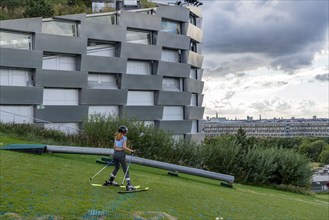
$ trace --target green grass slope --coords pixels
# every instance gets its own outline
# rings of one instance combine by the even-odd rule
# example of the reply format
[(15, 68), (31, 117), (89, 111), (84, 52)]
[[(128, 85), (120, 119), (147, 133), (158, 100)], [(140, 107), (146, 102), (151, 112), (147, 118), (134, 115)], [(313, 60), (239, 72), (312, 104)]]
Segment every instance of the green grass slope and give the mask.
[[(1, 168), (1, 187), (0, 219), (134, 219), (214, 219), (218, 218), (229, 219), (310, 219), (326, 220), (329, 216), (329, 208), (328, 194), (324, 196), (307, 196), (258, 187), (235, 184), (233, 189), (220, 186), (218, 181), (189, 175), (180, 174), (179, 177), (168, 176), (167, 171), (133, 164), (131, 166), (130, 172), (133, 184), (150, 187), (150, 191), (138, 193), (121, 195), (116, 192), (121, 189), (117, 187), (93, 187), (88, 180), (104, 166), (94, 162), (100, 156), (59, 154), (47, 154), (39, 155), (0, 150)], [(92, 181), (95, 183), (103, 183), (114, 167), (107, 168)], [(119, 183), (124, 176), (121, 169), (116, 177)]]

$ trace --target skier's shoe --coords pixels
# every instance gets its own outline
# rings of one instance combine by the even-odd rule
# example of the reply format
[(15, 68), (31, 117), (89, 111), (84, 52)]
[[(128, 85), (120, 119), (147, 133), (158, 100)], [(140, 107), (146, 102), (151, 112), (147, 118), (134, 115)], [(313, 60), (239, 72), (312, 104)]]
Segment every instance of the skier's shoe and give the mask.
[(135, 187), (131, 185), (127, 185), (126, 187), (126, 191), (132, 191), (136, 190), (136, 187)]
[(103, 186), (119, 186), (119, 184), (117, 182), (113, 181), (109, 181), (105, 180), (105, 184), (104, 182)]

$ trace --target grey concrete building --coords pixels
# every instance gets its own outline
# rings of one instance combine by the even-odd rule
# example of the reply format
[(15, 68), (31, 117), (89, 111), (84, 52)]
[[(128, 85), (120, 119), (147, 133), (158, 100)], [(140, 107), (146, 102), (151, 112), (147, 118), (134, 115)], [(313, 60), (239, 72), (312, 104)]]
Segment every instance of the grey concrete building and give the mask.
[(0, 118), (2, 122), (27, 123), (35, 123), (48, 128), (60, 129), (69, 132), (79, 129), (82, 123), (90, 114), (99, 113), (127, 116), (173, 132), (176, 136), (187, 139), (201, 140), (204, 138), (202, 121), (204, 109), (202, 106), (203, 98), (202, 64), (203, 60), (200, 47), (203, 33), (201, 29), (202, 14), (200, 8), (187, 6), (167, 6), (161, 5), (154, 8), (127, 11), (123, 10), (109, 13), (67, 15), (44, 19), (40, 18), (32, 18), (0, 21)]
[(213, 118), (209, 120), (204, 123), (204, 131), (206, 136), (218, 136), (228, 134), (236, 134), (239, 128), (243, 128), (245, 131), (247, 136), (262, 137), (329, 137), (329, 118), (319, 118), (315, 117), (307, 119), (302, 118), (280, 119), (266, 119), (254, 120), (250, 117), (246, 120), (227, 120), (224, 118)]

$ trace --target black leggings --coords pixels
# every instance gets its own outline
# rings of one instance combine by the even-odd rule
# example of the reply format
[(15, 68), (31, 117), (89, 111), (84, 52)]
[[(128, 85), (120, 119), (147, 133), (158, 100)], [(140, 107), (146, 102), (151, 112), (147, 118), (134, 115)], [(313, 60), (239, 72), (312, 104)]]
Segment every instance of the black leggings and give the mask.
[[(121, 165), (124, 173), (125, 174), (127, 170), (127, 165), (125, 155), (126, 155), (124, 151), (115, 151), (113, 155), (113, 159), (115, 168), (114, 169), (112, 173), (112, 176), (115, 177), (120, 168), (120, 164)], [(129, 170), (126, 175), (126, 179), (130, 179), (129, 176)]]

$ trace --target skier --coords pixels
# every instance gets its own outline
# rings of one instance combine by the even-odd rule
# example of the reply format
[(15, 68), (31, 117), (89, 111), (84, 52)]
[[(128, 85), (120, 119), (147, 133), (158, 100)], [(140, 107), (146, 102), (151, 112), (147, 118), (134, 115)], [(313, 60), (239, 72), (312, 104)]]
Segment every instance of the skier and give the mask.
[(135, 190), (135, 187), (131, 185), (131, 180), (129, 176), (129, 172), (127, 169), (127, 165), (125, 155), (126, 155), (125, 151), (128, 151), (132, 153), (135, 151), (127, 147), (127, 139), (126, 135), (128, 131), (127, 127), (123, 125), (119, 127), (118, 131), (115, 135), (114, 145), (114, 149), (113, 160), (115, 168), (114, 169), (110, 176), (109, 180), (107, 182), (107, 179), (103, 185), (106, 186), (110, 185), (114, 186), (118, 186), (120, 185), (116, 182), (114, 180), (118, 171), (120, 168), (120, 164), (121, 164), (127, 183), (126, 190), (129, 191)]

